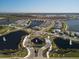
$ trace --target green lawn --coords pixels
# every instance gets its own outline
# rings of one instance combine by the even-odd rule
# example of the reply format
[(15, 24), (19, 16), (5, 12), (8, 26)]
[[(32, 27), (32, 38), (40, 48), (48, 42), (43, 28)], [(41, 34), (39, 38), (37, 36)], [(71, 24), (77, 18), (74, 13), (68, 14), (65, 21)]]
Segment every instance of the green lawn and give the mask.
[[(59, 49), (56, 45), (52, 40), (52, 49), (54, 49), (50, 52), (50, 57), (79, 57), (79, 49), (61, 49), (63, 48)], [(58, 52), (52, 52), (52, 51), (56, 51), (54, 50), (60, 50)]]
[(10, 50), (2, 50), (4, 51), (0, 50), (1, 55), (0, 53), (0, 58), (4, 57), (2, 58), (6, 57), (4, 58), (9, 57), (25, 57), (28, 53), (26, 49), (22, 48), (22, 49)]
[(61, 54), (55, 53), (50, 54), (50, 57), (79, 57), (79, 52), (68, 52), (70, 53), (65, 53)]
[(0, 34), (2, 34), (15, 29), (15, 28), (7, 26), (0, 26)]

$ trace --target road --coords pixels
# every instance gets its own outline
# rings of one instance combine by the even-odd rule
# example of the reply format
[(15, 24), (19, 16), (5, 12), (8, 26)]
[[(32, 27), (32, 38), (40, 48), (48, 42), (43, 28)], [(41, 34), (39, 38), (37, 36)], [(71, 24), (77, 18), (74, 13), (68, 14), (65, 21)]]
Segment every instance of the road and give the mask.
[(77, 42), (79, 41), (79, 38), (70, 37), (70, 36), (63, 34), (64, 35), (57, 34), (59, 33), (55, 34), (53, 32), (52, 36), (56, 37), (60, 37), (65, 39), (63, 40), (71, 40)]
[[(79, 59), (79, 58), (71, 57), (64, 57), (66, 58), (60, 57), (62, 58), (48, 58), (51, 59)], [(17, 58), (0, 58), (1, 59), (26, 59), (24, 58), (19, 57)], [(49, 59), (47, 58), (43, 58), (39, 57), (35, 57), (31, 59)]]
[[(35, 51), (33, 47), (30, 47), (30, 45), (29, 40), (31, 40), (27, 38), (30, 37), (29, 35), (25, 37), (23, 41), (23, 47), (25, 47), (27, 49), (28, 53), (28, 55), (23, 58), (27, 59), (31, 59), (35, 58), (35, 52), (33, 51)], [(39, 49), (38, 54), (38, 56), (36, 57), (40, 58), (44, 58), (43, 55), (43, 51), (48, 48), (50, 48), (51, 44), (51, 41), (49, 39), (49, 35), (48, 38), (45, 39), (45, 41), (46, 45)], [(48, 53), (47, 56), (48, 57), (49, 57)], [(50, 52), (49, 50), (48, 52)]]
[[(33, 47), (30, 47), (30, 43), (29, 42), (30, 39), (28, 39), (29, 35), (24, 38), (24, 40), (23, 40), (23, 47), (25, 47), (28, 50), (28, 55), (24, 57), (26, 59), (27, 58), (27, 59), (33, 59), (33, 58), (36, 58), (35, 56), (35, 52), (34, 52), (35, 51)], [(51, 41), (49, 40), (50, 38), (48, 37), (48, 38), (45, 38), (45, 43), (47, 44), (38, 50), (38, 55), (37, 58), (44, 58), (43, 53), (44, 50), (48, 49), (48, 50), (46, 54), (47, 58), (49, 58), (49, 53), (50, 53), (50, 51), (52, 50), (52, 44), (51, 44)], [(78, 41), (78, 39), (70, 37), (68, 35), (61, 35), (57, 33), (57, 34), (55, 34), (53, 33), (52, 36), (55, 36), (55, 37), (62, 37), (62, 38), (68, 39), (73, 41)], [(51, 34), (51, 33), (48, 33), (48, 34)], [(48, 48), (49, 48), (49, 49)]]
[(33, 59), (31, 58), (35, 57), (34, 48), (32, 47), (30, 47), (29, 38), (28, 40), (29, 36), (29, 35), (25, 37), (23, 41), (23, 47), (25, 47), (27, 49), (28, 53), (28, 55), (23, 58), (27, 59)]
[[(38, 53), (38, 57), (43, 57), (43, 51), (49, 48), (50, 48), (51, 44), (52, 45), (50, 40), (49, 39), (49, 35), (48, 38), (45, 39), (45, 41), (46, 45), (39, 49)], [(47, 56), (46, 54), (47, 58), (49, 58), (49, 54), (48, 54), (50, 51), (48, 49), (47, 53), (48, 51)]]
[[(64, 35), (66, 34), (61, 35), (58, 33), (50, 33), (46, 32), (42, 32), (40, 33), (45, 34), (52, 35), (54, 37), (60, 37), (65, 39), (63, 40), (68, 39), (66, 40), (71, 40), (77, 42), (79, 41), (79, 38), (70, 37), (69, 35)], [(38, 32), (37, 34), (39, 34)]]

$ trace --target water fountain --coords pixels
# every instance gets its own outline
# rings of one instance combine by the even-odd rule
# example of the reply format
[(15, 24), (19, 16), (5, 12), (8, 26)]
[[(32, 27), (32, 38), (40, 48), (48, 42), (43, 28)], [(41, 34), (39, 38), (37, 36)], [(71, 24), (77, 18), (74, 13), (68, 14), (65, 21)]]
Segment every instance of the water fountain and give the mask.
[(6, 42), (7, 41), (5, 37), (3, 37), (3, 41)]

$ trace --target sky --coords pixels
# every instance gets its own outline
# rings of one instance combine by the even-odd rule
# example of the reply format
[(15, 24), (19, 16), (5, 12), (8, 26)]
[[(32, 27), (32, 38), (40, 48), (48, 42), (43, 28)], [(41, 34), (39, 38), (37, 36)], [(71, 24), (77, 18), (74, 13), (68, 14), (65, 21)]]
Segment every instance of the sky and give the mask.
[(18, 12), (31, 13), (61, 13), (61, 12), (63, 13), (66, 12), (64, 13), (68, 12), (66, 13), (71, 12), (69, 13), (75, 12), (73, 13), (78, 12), (79, 14), (79, 0), (0, 0), (0, 12)]

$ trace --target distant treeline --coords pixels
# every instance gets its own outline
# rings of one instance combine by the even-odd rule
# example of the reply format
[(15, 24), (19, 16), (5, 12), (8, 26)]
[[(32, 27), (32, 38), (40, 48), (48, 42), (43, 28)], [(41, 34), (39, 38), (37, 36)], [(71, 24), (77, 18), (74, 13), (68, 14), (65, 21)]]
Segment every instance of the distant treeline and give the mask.
[(0, 13), (0, 16), (21, 16), (34, 15), (79, 15), (79, 13)]

